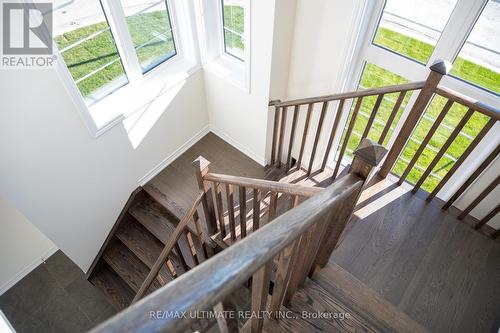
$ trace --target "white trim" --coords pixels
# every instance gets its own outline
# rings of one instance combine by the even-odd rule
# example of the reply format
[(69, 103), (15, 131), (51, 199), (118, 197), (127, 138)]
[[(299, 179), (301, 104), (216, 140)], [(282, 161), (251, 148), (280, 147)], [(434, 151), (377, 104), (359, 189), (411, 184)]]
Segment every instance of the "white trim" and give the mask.
[(262, 166), (266, 166), (266, 161), (264, 157), (262, 157), (257, 154), (256, 154), (250, 149), (236, 140), (212, 124), (210, 124), (210, 131), (225, 141), (244, 154)]
[(8, 290), (41, 264), (43, 263), (59, 249), (54, 246), (47, 251), (24, 268), (8, 281), (1, 286), (0, 287), (0, 295), (4, 294)]
[(139, 185), (143, 186), (162, 171), (170, 164), (178, 158), (191, 147), (207, 134), (210, 132), (210, 126), (206, 125), (192, 137), (183, 144), (171, 154), (163, 160), (152, 169), (145, 175), (138, 180)]

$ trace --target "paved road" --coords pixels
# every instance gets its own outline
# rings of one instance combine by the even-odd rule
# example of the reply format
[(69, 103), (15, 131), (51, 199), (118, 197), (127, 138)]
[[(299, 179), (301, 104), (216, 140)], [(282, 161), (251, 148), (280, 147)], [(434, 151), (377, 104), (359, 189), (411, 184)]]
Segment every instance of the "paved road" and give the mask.
[[(99, 0), (53, 0), (54, 7), (53, 24), (53, 35), (56, 36), (68, 31), (70, 31), (80, 27), (104, 21), (105, 17), (102, 9)], [(130, 15), (161, 1), (157, 0), (127, 0), (126, 2), (125, 11), (126, 15)]]

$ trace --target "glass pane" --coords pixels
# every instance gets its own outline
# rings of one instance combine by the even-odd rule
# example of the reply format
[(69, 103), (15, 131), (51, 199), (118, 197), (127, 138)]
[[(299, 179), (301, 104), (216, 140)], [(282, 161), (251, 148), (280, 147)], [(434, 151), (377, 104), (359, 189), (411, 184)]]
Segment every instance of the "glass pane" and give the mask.
[(54, 40), (73, 78), (88, 107), (129, 82), (128, 81), (111, 32), (99, 1), (95, 0), (89, 0), (84, 2), (77, 2), (69, 1), (54, 5), (53, 19), (54, 23)]
[(454, 63), (450, 74), (500, 95), (500, 3), (496, 1), (489, 1), (483, 11), (466, 41)]
[(226, 53), (227, 53), (243, 61), (244, 57), (245, 42), (244, 37), (244, 9), (242, 4), (239, 1), (223, 0), (223, 13), (224, 35), (224, 45)]
[(373, 43), (383, 47), (424, 64), (427, 63), (456, 4), (456, 0), (436, 0), (432, 1), (428, 0), (423, 1), (407, 0), (387, 0)]
[(144, 73), (177, 54), (172, 31), (168, 9), (165, 1), (150, 1), (144, 0), (140, 1), (134, 0), (121, 0), (125, 13), (129, 30), (139, 61)]
[[(366, 63), (359, 85), (359, 90), (408, 83), (408, 80), (387, 70), (370, 63)], [(364, 131), (378, 96), (370, 96), (364, 98), (350, 137), (344, 157), (347, 164), (352, 158), (352, 151), (359, 145), (361, 137)], [(372, 126), (368, 134), (368, 138), (378, 142), (390, 115), (399, 96), (399, 93), (385, 94)], [(411, 91), (405, 95), (401, 105), (397, 112), (382, 145), (386, 145), (391, 137), (392, 133), (400, 118), (407, 103), (411, 96)], [(350, 122), (355, 103), (353, 103), (350, 115), (343, 132), (342, 142), (344, 141), (346, 132)]]

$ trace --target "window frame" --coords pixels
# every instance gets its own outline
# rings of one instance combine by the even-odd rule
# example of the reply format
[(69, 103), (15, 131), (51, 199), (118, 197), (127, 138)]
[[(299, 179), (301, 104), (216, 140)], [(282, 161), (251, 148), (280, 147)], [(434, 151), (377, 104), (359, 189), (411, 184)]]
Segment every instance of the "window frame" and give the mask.
[[(360, 82), (366, 63), (371, 63), (407, 79), (411, 82), (426, 80), (429, 74), (429, 68), (435, 60), (441, 59), (453, 63), (460, 52), (475, 24), (479, 18), (489, 0), (458, 0), (454, 8), (427, 64), (423, 64), (378, 45), (372, 43), (382, 16), (386, 0), (370, 2), (365, 2), (365, 6), (362, 11), (362, 22), (359, 34), (354, 44), (354, 53), (348, 71), (347, 79), (343, 89), (349, 91), (356, 90)], [(440, 85), (500, 109), (500, 100), (497, 94), (471, 83), (450, 75), (446, 75), (441, 80)], [(476, 163), (484, 158), (478, 145), (472, 154), (460, 167), (461, 172), (466, 174), (477, 167)], [(398, 133), (405, 122), (419, 94), (414, 92), (409, 100), (393, 133)], [(497, 134), (493, 128), (481, 142), (480, 146), (486, 147), (491, 144), (498, 141)], [(455, 190), (453, 182), (449, 182), (441, 189), (439, 197), (445, 197), (450, 193)], [(393, 135), (386, 146), (390, 149), (398, 135)], [(346, 112), (345, 118), (340, 121), (343, 129), (350, 113)], [(340, 130), (337, 136), (341, 137), (343, 133)], [(347, 108), (351, 109), (350, 103)]]
[[(247, 10), (246, 1), (235, 1), (240, 2), (243, 8), (244, 12), (244, 30), (243, 34), (238, 33), (230, 28), (226, 28), (224, 24), (224, 0), (219, 0), (220, 4), (219, 10), (220, 14), (221, 36), (222, 51), (224, 55), (226, 55), (244, 63), (246, 58), (247, 40)], [(243, 59), (227, 51), (226, 38), (225, 34), (226, 30), (241, 37), (244, 42), (244, 49), (243, 51), (244, 57)]]
[[(55, 58), (54, 67), (59, 77), (69, 94), (92, 137), (97, 138), (136, 111), (131, 109), (127, 109), (128, 105), (123, 108), (123, 99), (134, 94), (143, 104), (152, 101), (141, 98), (149, 98), (152, 96), (142, 96), (143, 86), (161, 82), (166, 87), (174, 86), (177, 81), (182, 81), (185, 75), (189, 76), (201, 68), (199, 56), (199, 50), (195, 44), (195, 23), (191, 16), (192, 7), (189, 3), (179, 0), (163, 0), (169, 10), (170, 23), (177, 53), (143, 73), (128, 28), (124, 11), (121, 4), (114, 0), (95, 0), (99, 1), (111, 31), (126, 74), (128, 79), (128, 83), (88, 107), (54, 41), (53, 46)], [(116, 105), (120, 107), (109, 107)]]

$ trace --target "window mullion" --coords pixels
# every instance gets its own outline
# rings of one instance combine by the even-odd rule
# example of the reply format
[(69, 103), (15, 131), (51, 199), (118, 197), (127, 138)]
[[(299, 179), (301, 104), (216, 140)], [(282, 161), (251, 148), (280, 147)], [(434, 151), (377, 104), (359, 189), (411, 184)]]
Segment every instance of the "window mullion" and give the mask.
[(108, 0), (101, 0), (102, 5), (106, 14), (109, 24), (116, 41), (116, 45), (121, 56), (123, 65), (128, 78), (129, 82), (133, 83), (142, 80), (142, 70), (135, 49), (127, 24), (123, 8), (118, 1)]
[(435, 60), (442, 59), (452, 62), (460, 50), (468, 35), (486, 3), (487, 3), (487, 0), (458, 0), (452, 13), (438, 41), (428, 64), (432, 64)]

